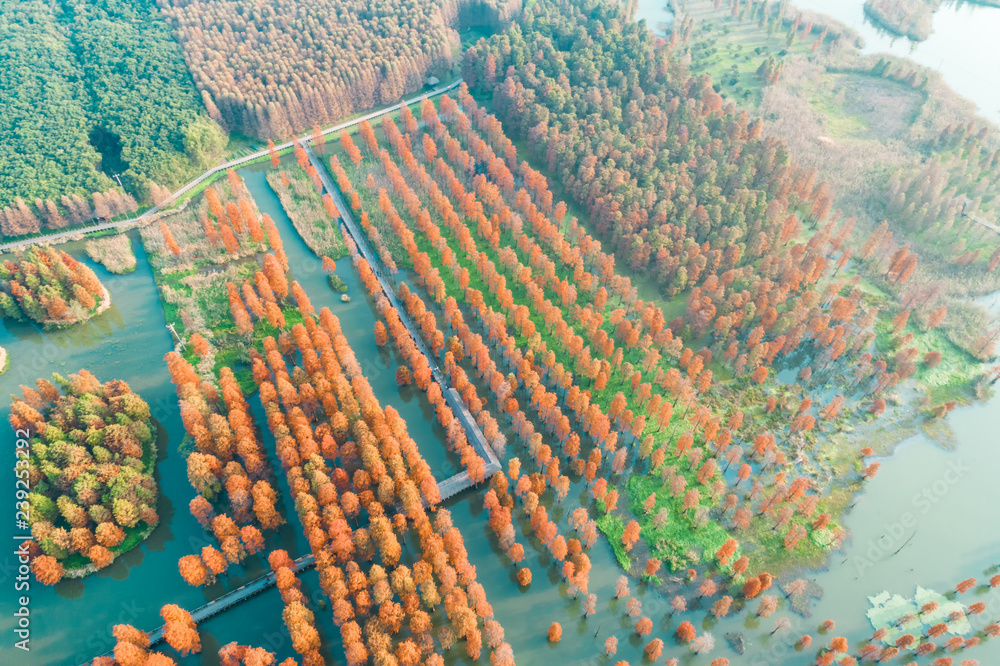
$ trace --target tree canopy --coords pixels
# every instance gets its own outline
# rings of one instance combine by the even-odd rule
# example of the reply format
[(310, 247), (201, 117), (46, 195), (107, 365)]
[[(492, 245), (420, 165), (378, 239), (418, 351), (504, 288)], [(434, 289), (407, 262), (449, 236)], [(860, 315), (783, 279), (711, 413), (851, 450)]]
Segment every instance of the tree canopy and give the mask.
[(109, 565), (115, 553), (138, 542), (125, 542), (126, 536), (157, 524), (159, 519), (155, 509), (159, 492), (153, 473), (156, 458), (155, 431), (148, 405), (121, 379), (102, 383), (88, 371), (83, 370), (66, 378), (54, 373), (52, 382), (39, 378), (35, 388), (22, 385), (22, 396), (14, 399), (9, 420), (14, 428), (28, 430), (32, 438), (29, 465), (31, 491), (29, 495), (31, 534), (43, 553), (72, 569), (92, 564), (99, 568)]

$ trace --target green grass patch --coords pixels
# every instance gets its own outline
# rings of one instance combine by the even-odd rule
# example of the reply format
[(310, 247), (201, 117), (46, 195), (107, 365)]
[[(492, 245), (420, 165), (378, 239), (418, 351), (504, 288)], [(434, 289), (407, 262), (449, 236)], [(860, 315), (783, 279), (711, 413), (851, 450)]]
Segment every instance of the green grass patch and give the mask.
[[(962, 401), (971, 398), (974, 386), (984, 374), (984, 364), (950, 340), (946, 332), (939, 328), (924, 330), (911, 320), (901, 335), (912, 334), (913, 338), (905, 347), (915, 347), (918, 351), (914, 378), (920, 388), (925, 392), (933, 406), (953, 400)], [(887, 358), (891, 358), (898, 350), (895, 344), (897, 338), (887, 317), (876, 324), (876, 349)], [(938, 365), (932, 368), (922, 359), (932, 350), (942, 353), (942, 359)]]
[(818, 92), (809, 96), (808, 101), (815, 111), (825, 118), (828, 135), (835, 138), (848, 138), (864, 136), (869, 130), (868, 124), (859, 116), (849, 113), (844, 105), (828, 94)]
[(631, 568), (631, 559), (624, 547), (622, 540), (622, 536), (624, 532), (625, 526), (621, 518), (612, 514), (605, 514), (596, 520), (598, 529), (606, 535), (615, 555), (615, 557), (621, 567), (628, 572)]
[[(702, 527), (696, 527), (690, 516), (694, 511), (683, 512), (683, 497), (673, 497), (658, 477), (651, 475), (632, 475), (626, 483), (630, 509), (640, 524), (642, 537), (649, 546), (654, 557), (661, 560), (670, 571), (677, 571), (699, 562), (712, 562), (715, 553), (731, 536), (717, 521), (709, 519)], [(667, 521), (657, 528), (653, 518), (664, 508), (668, 513)], [(643, 504), (652, 493), (656, 493), (656, 500), (653, 509), (647, 514)], [(687, 477), (686, 469), (682, 473)]]

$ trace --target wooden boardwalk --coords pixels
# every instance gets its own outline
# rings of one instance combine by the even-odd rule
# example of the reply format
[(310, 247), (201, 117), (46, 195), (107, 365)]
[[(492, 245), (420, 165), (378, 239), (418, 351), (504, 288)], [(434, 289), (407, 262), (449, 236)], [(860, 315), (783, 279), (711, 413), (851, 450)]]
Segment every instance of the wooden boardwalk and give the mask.
[[(199, 624), (258, 594), (262, 593), (276, 584), (276, 575), (272, 571), (249, 582), (236, 589), (224, 594), (217, 598), (190, 612), (195, 624)], [(295, 566), (294, 571), (299, 572), (312, 568), (315, 564), (314, 555), (311, 553), (294, 560)], [(151, 647), (163, 642), (165, 626), (161, 626), (155, 630), (148, 633)], [(113, 650), (99, 656), (114, 658)]]
[[(380, 284), (383, 294), (395, 309), (418, 349), (428, 360), (432, 374), (432, 380), (438, 384), (445, 400), (466, 432), (467, 439), (484, 462), (486, 479), (501, 470), (501, 465), (474, 418), (440, 369), (435, 358), (427, 348), (405, 309), (399, 302), (392, 287), (386, 282), (384, 266), (369, 245), (366, 236), (357, 224), (325, 167), (309, 146), (304, 145), (309, 158), (321, 178), (324, 188), (331, 196), (338, 209), (345, 228), (356, 244), (359, 252), (372, 269)], [(438, 483), (440, 494), (445, 499), (475, 485), (464, 471)]]

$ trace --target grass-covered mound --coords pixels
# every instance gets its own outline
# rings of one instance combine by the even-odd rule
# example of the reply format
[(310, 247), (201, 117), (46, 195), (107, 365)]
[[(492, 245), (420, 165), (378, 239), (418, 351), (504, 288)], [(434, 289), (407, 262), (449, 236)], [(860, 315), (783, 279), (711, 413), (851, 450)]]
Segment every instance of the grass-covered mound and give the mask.
[(89, 257), (96, 262), (100, 263), (111, 272), (120, 275), (135, 272), (137, 265), (137, 260), (131, 246), (131, 241), (127, 234), (116, 234), (109, 236), (88, 240), (86, 244), (86, 250)]
[(5, 316), (20, 320), (29, 319), (45, 325), (62, 326), (86, 320), (110, 304), (110, 296), (93, 271), (67, 254), (51, 247), (34, 246), (0, 265), (0, 311)]
[(84, 369), (66, 379), (55, 373), (52, 382), (40, 378), (35, 389), (22, 385), (22, 397), (14, 397), (10, 420), (19, 437), (29, 439), (28, 476), (30, 483), (29, 518), (32, 534), (42, 553), (59, 562), (68, 575), (84, 575), (110, 564), (115, 556), (137, 545), (159, 521), (155, 508), (159, 492), (152, 473), (156, 458), (155, 431), (148, 405), (121, 380), (112, 380), (103, 384)]

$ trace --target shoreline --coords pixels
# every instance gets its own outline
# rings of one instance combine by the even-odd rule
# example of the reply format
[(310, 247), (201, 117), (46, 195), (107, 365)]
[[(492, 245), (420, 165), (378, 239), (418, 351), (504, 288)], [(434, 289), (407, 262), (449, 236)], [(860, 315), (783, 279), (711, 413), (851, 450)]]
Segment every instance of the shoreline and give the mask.
[(933, 13), (941, 6), (928, 7), (928, 24), (924, 30), (920, 25), (916, 24), (906, 27), (893, 21), (889, 15), (874, 4), (873, 0), (866, 0), (863, 5), (863, 11), (866, 19), (870, 21), (872, 25), (897, 37), (905, 38), (914, 43), (924, 42), (933, 33), (932, 20)]
[(159, 522), (153, 525), (147, 525), (146, 529), (138, 533), (138, 539), (135, 544), (128, 548), (119, 552), (113, 552), (111, 562), (104, 567), (99, 568), (91, 562), (84, 566), (71, 569), (64, 569), (63, 579), (81, 579), (111, 566), (118, 557), (132, 551), (144, 543), (144, 542), (152, 533), (159, 526)]
[(86, 317), (72, 321), (48, 320), (44, 320), (40, 322), (35, 322), (41, 324), (44, 330), (54, 330), (63, 328), (87, 321), (105, 312), (111, 305), (111, 297), (106, 287), (102, 283), (102, 300), (95, 310)]

